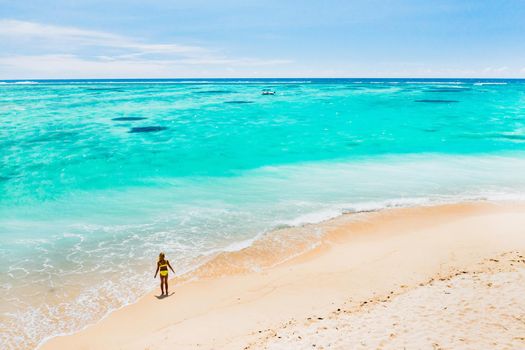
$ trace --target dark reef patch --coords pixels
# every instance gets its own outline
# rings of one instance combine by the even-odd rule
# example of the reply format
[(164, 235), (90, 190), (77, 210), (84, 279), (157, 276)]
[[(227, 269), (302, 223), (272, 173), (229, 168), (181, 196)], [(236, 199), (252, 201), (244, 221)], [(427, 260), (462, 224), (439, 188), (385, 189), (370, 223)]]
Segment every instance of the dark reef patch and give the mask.
[(525, 134), (521, 134), (507, 133), (503, 132), (505, 133), (467, 133), (460, 135), (464, 138), (475, 139), (488, 139), (486, 138), (503, 140), (520, 141), (525, 141)]
[(129, 133), (142, 133), (155, 132), (162, 131), (167, 129), (167, 127), (159, 126), (148, 126), (144, 127), (132, 127), (129, 131)]
[(436, 99), (422, 99), (420, 100), (415, 100), (415, 102), (424, 103), (456, 103), (460, 101), (456, 100), (452, 100)]
[(519, 134), (498, 134), (498, 137), (511, 140), (517, 140), (521, 141), (525, 140), (525, 135)]
[(235, 101), (226, 101), (223, 103), (232, 104), (246, 104), (255, 103), (252, 101), (237, 100)]
[(116, 118), (112, 118), (113, 121), (131, 121), (144, 120), (148, 118), (143, 117), (118, 117)]
[(64, 142), (73, 141), (77, 137), (78, 133), (74, 131), (49, 131), (42, 134), (38, 135), (26, 141), (29, 143), (35, 143), (48, 142), (59, 141)]

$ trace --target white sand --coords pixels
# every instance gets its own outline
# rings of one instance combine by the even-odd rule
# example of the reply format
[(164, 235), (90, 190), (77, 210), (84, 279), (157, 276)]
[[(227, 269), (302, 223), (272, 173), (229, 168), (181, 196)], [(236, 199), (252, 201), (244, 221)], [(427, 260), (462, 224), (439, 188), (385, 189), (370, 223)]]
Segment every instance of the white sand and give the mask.
[(492, 262), (493, 268), (502, 272), (460, 273), (452, 278), (439, 280), (395, 296), (374, 301), (354, 310), (341, 309), (326, 316), (315, 315), (302, 322), (292, 322), (272, 331), (260, 340), (254, 343), (249, 349), (269, 349), (273, 350), (288, 349), (525, 349), (525, 260), (518, 254), (511, 254), (496, 260), (508, 260), (509, 256), (513, 257), (516, 266), (509, 271), (503, 271), (506, 264)]
[[(323, 347), (351, 349), (380, 347), (417, 349), (448, 348), (491, 349), (524, 348), (523, 297), (525, 289), (522, 259), (515, 256), (525, 255), (525, 209), (523, 205), (478, 203), (420, 208), (397, 209), (357, 216), (346, 215), (316, 226), (324, 231), (320, 246), (313, 251), (279, 265), (253, 272), (231, 269), (252, 260), (271, 261), (265, 253), (264, 242), (236, 253), (226, 254), (207, 266), (200, 280), (170, 287), (176, 294), (162, 300), (156, 298), (158, 290), (76, 334), (51, 339), (42, 349), (127, 349), (215, 349), (272, 348), (287, 349)], [(514, 251), (508, 262), (489, 260)], [(461, 271), (470, 272), (447, 280)], [(307, 320), (315, 316), (324, 320)]]

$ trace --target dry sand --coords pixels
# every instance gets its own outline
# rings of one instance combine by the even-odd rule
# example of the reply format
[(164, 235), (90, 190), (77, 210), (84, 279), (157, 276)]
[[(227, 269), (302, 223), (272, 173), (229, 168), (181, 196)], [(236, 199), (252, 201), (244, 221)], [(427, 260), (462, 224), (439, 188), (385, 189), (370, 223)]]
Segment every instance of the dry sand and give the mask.
[[(300, 322), (291, 322), (278, 328), (265, 332), (265, 336), (252, 343), (247, 349), (267, 349), (271, 350), (286, 349), (525, 349), (525, 259), (519, 252), (498, 257), (499, 264), (489, 260), (484, 264), (480, 264), (479, 271), (471, 271), (459, 272), (450, 278), (442, 277), (438, 280), (398, 295), (393, 294), (371, 300), (357, 308), (349, 308), (345, 305), (328, 315), (314, 316)], [(513, 261), (522, 268), (509, 266)]]
[(54, 338), (44, 344), (43, 349), (198, 349), (395, 348), (419, 349), (424, 348), (525, 349), (525, 301), (522, 297), (525, 287), (525, 208), (523, 204), (470, 203), (464, 204), (387, 210), (382, 212), (343, 216), (315, 226), (324, 233), (318, 247), (293, 259), (257, 272), (234, 271), (226, 267), (262, 255), (260, 247), (217, 257), (220, 268), (213, 268), (213, 262), (204, 268), (212, 274), (201, 271), (196, 275), (209, 277), (171, 287), (174, 294), (164, 299), (157, 299), (158, 291), (149, 294), (136, 303), (113, 313), (103, 320), (74, 335)]

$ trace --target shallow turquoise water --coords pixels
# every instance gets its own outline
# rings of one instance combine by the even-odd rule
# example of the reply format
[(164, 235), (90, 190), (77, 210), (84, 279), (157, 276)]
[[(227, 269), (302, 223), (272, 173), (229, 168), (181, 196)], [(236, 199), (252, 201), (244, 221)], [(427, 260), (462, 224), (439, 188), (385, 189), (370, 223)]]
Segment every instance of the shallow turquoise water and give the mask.
[[(0, 277), (0, 330), (0, 348), (15, 348), (18, 343), (30, 348), (45, 336), (71, 331), (98, 319), (102, 313), (132, 301), (155, 285), (150, 271), (158, 252), (163, 249), (181, 272), (192, 268), (217, 251), (239, 249), (263, 233), (277, 227), (318, 221), (348, 211), (376, 209), (396, 205), (408, 205), (481, 198), (521, 198), (525, 192), (525, 81), (427, 80), (313, 80), (111, 81), (71, 81), (27, 83), (0, 82)], [(65, 314), (79, 320), (73, 324), (58, 324), (57, 320)], [(275, 89), (276, 96), (261, 96), (263, 88)]]

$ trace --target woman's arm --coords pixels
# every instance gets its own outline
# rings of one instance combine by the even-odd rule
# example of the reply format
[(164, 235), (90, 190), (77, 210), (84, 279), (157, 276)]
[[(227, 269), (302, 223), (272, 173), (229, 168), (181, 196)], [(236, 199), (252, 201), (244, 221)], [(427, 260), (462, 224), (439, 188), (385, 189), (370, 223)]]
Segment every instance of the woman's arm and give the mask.
[(167, 262), (168, 266), (171, 270), (174, 274), (175, 272), (171, 266), (168, 260)]
[(159, 263), (157, 263), (157, 267), (154, 277), (155, 279), (159, 271)]

